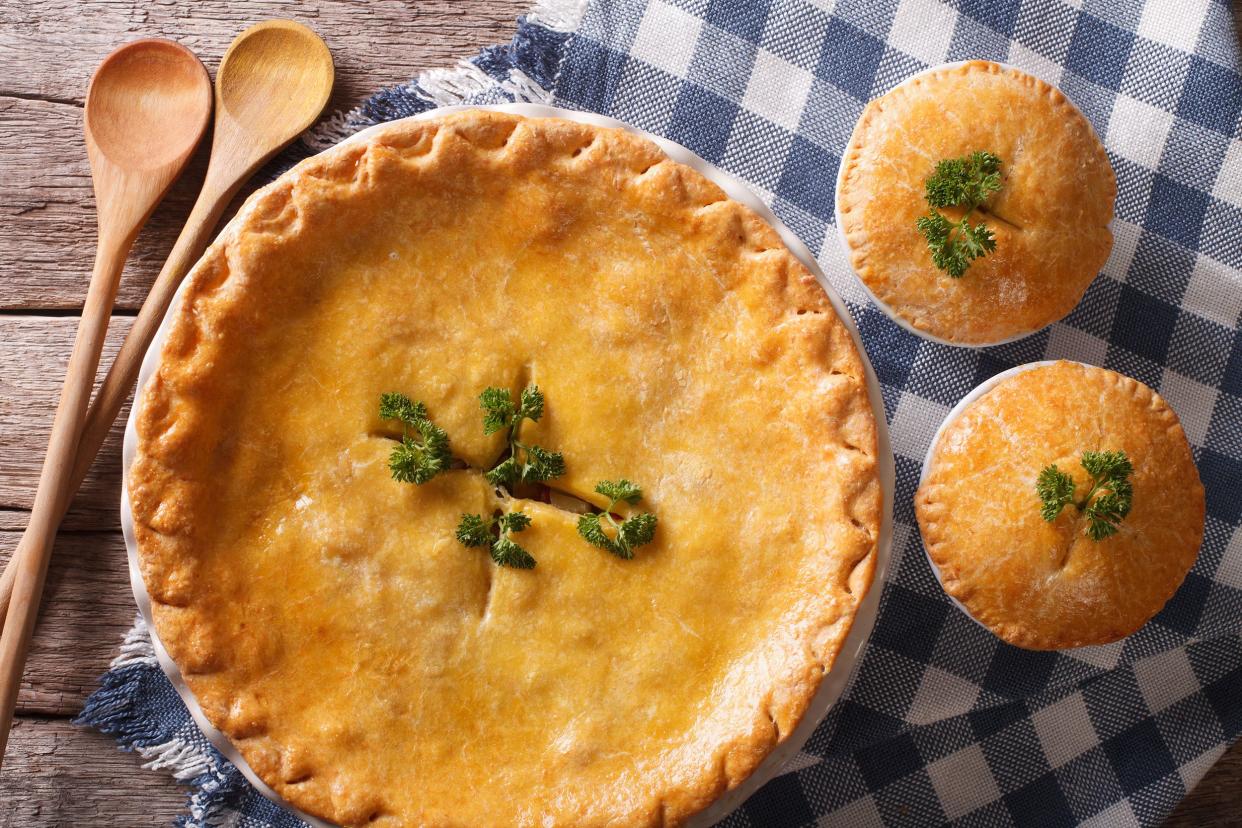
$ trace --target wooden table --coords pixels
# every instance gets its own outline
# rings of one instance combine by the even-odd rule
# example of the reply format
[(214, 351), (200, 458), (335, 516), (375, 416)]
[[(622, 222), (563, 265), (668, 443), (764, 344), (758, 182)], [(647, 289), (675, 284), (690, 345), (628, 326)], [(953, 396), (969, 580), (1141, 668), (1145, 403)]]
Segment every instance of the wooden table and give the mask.
[[(444, 66), (484, 45), (507, 40), (529, 0), (319, 0), (315, 2), (240, 0), (0, 0), (0, 559), (7, 560), (26, 523), (54, 409), (92, 263), (95, 213), (80, 121), (87, 79), (98, 60), (118, 43), (141, 36), (175, 37), (195, 51), (213, 70), (230, 39), (247, 24), (268, 17), (295, 17), (317, 30), (333, 49), (338, 85), (329, 110), (353, 106), (375, 89), (407, 80), (423, 68)], [(60, 531), (0, 786), (0, 828), (95, 825), (166, 825), (183, 809), (185, 790), (163, 773), (139, 770), (137, 756), (118, 752), (111, 738), (71, 724), (135, 615), (118, 520), (121, 417)], [(110, 360), (185, 219), (201, 179), (205, 159), (200, 155), (137, 240), (119, 295), (104, 360)], [(1242, 809), (1242, 746), (1221, 761), (1170, 822), (1177, 826), (1235, 824)]]

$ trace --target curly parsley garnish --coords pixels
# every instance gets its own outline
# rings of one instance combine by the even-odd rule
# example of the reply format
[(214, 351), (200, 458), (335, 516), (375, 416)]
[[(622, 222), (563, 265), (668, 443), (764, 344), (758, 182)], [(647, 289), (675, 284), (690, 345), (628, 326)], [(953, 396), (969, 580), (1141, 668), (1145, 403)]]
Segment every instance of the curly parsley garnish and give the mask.
[[(545, 399), (536, 385), (523, 389), (516, 404), (507, 388), (487, 387), (479, 396), (486, 436), (507, 429), (508, 450), (502, 461), (484, 475), (492, 485), (535, 484), (563, 475), (566, 469), (562, 454), (516, 439), (522, 420), (539, 421), (544, 412)], [(393, 447), (388, 464), (392, 477), (399, 482), (425, 483), (447, 468), (452, 461), (447, 433), (429, 419), (425, 405), (397, 392), (381, 394), (380, 417), (402, 422), (403, 438)], [(609, 499), (608, 507), (602, 513), (580, 515), (577, 530), (588, 542), (621, 558), (631, 559), (636, 548), (652, 541), (658, 520), (653, 513), (636, 513), (618, 523), (611, 510), (622, 501), (634, 506), (642, 500), (642, 489), (626, 479), (598, 482), (595, 491)], [(522, 511), (508, 511), (487, 519), (478, 514), (463, 513), (454, 533), (457, 540), (468, 548), (485, 547), (495, 564), (521, 569), (534, 569), (537, 560), (511, 537), (531, 526), (531, 517)]]
[[(982, 222), (972, 226), (970, 222), (971, 215), (1002, 187), (1000, 172), (1001, 158), (989, 152), (977, 151), (965, 157), (940, 161), (925, 184), (925, 197), (931, 208), (930, 212), (917, 220), (916, 226), (927, 242), (934, 264), (953, 278), (959, 278), (965, 273), (972, 261), (993, 251), (996, 245), (992, 231)], [(966, 212), (959, 221), (953, 222), (938, 210), (945, 207), (963, 207)]]
[(1054, 521), (1066, 505), (1074, 505), (1087, 519), (1085, 532), (1092, 540), (1099, 541), (1116, 533), (1121, 520), (1131, 511), (1133, 489), (1129, 478), (1133, 471), (1132, 463), (1123, 451), (1083, 451), (1080, 463), (1092, 478), (1092, 486), (1083, 499), (1074, 500), (1075, 486), (1072, 478), (1053, 464), (1042, 469), (1036, 481), (1036, 491), (1042, 502), (1041, 515), (1046, 521)]
[[(633, 558), (635, 548), (650, 542), (653, 538), (658, 518), (652, 513), (636, 513), (618, 523), (610, 512), (620, 500), (634, 506), (642, 500), (641, 488), (624, 478), (616, 481), (602, 480), (595, 488), (596, 492), (610, 499), (608, 507), (598, 514), (585, 514), (580, 516), (577, 529), (580, 535), (591, 544), (627, 560)], [(604, 528), (605, 521), (609, 528)]]
[(455, 533), (458, 541), (467, 547), (486, 547), (495, 564), (521, 569), (533, 569), (537, 562), (528, 552), (511, 538), (511, 534), (523, 531), (531, 525), (531, 518), (522, 511), (505, 512), (487, 521), (477, 514), (463, 514)]
[(383, 393), (380, 402), (380, 418), (387, 420), (396, 419), (402, 423), (403, 434), (400, 442), (393, 447), (389, 460), (389, 466), (393, 479), (402, 482), (425, 483), (447, 468), (451, 458), (447, 433), (428, 418), (425, 405), (399, 393)]
[(549, 451), (537, 445), (518, 442), (517, 435), (522, 420), (539, 421), (544, 412), (544, 397), (536, 385), (530, 385), (522, 391), (519, 402), (515, 404), (508, 389), (488, 387), (479, 396), (480, 407), (484, 410), (484, 433), (488, 435), (504, 429), (508, 430), (508, 456), (495, 467), (486, 473), (486, 479), (494, 485), (522, 483), (537, 483), (561, 476), (566, 472), (562, 453)]

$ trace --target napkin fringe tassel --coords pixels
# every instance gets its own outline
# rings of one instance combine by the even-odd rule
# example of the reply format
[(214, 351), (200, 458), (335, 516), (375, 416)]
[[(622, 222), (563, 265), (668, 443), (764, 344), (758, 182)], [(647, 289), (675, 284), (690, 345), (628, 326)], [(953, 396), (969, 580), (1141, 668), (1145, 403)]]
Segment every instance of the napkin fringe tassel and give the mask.
[(197, 732), (179, 728), (170, 732), (151, 712), (149, 705), (134, 703), (135, 699), (150, 698), (153, 684), (163, 681), (147, 626), (140, 615), (124, 641), (108, 672), (101, 677), (99, 689), (89, 697), (75, 724), (90, 726), (115, 737), (121, 750), (137, 752), (143, 759), (143, 768), (169, 772), (175, 779), (193, 788), (188, 797), (189, 814), (177, 821), (186, 828), (221, 828), (237, 822), (240, 814), (233, 806), (238, 797), (250, 794), (242, 774), (224, 760)]
[[(577, 28), (587, 5), (586, 0), (539, 0), (518, 23), (518, 30), (509, 44), (484, 50), (474, 58), (460, 60), (452, 67), (423, 71), (412, 82), (382, 90), (361, 106), (332, 114), (302, 137), (302, 144), (308, 152), (319, 152), (370, 126), (437, 107), (460, 105), (497, 89), (513, 101), (548, 104), (554, 100), (549, 88), (555, 86), (568, 39)], [(538, 60), (550, 54), (555, 55), (554, 66), (548, 67)], [(427, 103), (420, 109), (412, 109), (409, 104), (411, 98)]]

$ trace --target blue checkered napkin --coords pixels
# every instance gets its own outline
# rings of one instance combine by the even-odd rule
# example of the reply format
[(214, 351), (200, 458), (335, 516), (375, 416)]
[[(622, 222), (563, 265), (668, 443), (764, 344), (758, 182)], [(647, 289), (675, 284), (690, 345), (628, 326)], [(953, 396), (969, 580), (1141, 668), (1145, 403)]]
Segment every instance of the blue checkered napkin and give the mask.
[[(459, 66), (380, 93), (357, 111), (331, 120), (311, 141), (314, 148), (367, 125), (449, 103), (536, 100), (605, 113), (678, 141), (750, 183), (813, 250), (853, 313), (882, 384), (897, 467), (893, 561), (876, 628), (847, 694), (788, 768), (724, 823), (729, 826), (977, 824), (981, 825), (1158, 824), (1242, 730), (1242, 203), (1242, 59), (1227, 0), (958, 0), (591, 1), (548, 0), (523, 22), (515, 39)], [(1207, 532), (1198, 562), (1177, 595), (1154, 621), (1122, 643), (1058, 654), (1027, 652), (1003, 645), (950, 604), (927, 567), (911, 505), (921, 463), (933, 433), (951, 406), (980, 381), (1015, 364), (1057, 356), (1105, 365), (1156, 387), (1180, 414), (1207, 490)], [(902, 330), (871, 305), (851, 274), (832, 225), (834, 184), (840, 155), (864, 103), (927, 65), (969, 57), (1006, 61), (1060, 86), (1084, 112), (1106, 142), (1119, 184), (1113, 255), (1077, 310), (1062, 323), (1017, 342), (983, 351), (928, 343)], [(230, 817), (243, 826), (294, 825), (297, 821), (259, 796), (203, 740), (151, 657), (140, 628), (82, 717), (116, 734), (121, 742), (193, 779), (192, 826)]]
[[(883, 386), (897, 469), (894, 558), (874, 634), (845, 698), (813, 736), (795, 770), (771, 783), (726, 822), (731, 825), (985, 824), (989, 825), (1158, 824), (1242, 730), (1242, 339), (1242, 75), (1230, 6), (1225, 2), (1112, 2), (875, 0), (639, 3), (601, 0), (592, 4), (569, 44), (555, 92), (558, 103), (606, 113), (677, 141), (748, 181), (814, 250), (836, 288), (848, 301)], [(1028, 652), (1004, 645), (949, 604), (926, 563), (912, 507), (920, 466), (933, 434), (951, 406), (980, 381), (1015, 364), (1058, 356), (1102, 365), (1136, 377), (1162, 392), (1181, 416), (1207, 489), (1207, 532), (1198, 563), (1168, 607), (1141, 632), (1118, 644), (1057, 654)], [(928, 343), (902, 330), (868, 302), (847, 264), (831, 221), (839, 156), (865, 103), (927, 65), (970, 58), (1006, 61), (1059, 86), (1086, 114), (1106, 143), (1119, 183), (1113, 255), (1077, 310), (1063, 323), (1013, 344), (977, 351)]]

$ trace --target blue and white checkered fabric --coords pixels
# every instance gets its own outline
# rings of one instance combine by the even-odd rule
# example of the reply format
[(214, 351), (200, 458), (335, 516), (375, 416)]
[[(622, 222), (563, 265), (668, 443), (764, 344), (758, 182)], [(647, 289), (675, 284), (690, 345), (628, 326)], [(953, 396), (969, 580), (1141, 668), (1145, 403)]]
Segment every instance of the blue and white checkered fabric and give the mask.
[[(580, 17), (572, 11), (525, 21), (511, 44), (483, 51), (454, 81), (455, 98), (433, 77), (380, 93), (339, 127), (352, 129), (456, 100), (536, 99), (610, 115), (677, 141), (748, 182), (810, 246), (854, 315), (882, 385), (897, 467), (893, 561), (874, 633), (846, 694), (791, 766), (726, 821), (726, 826), (879, 825), (1157, 825), (1242, 731), (1242, 180), (1242, 55), (1228, 0), (738, 0), (593, 0)], [(1134, 376), (1160, 391), (1180, 415), (1207, 490), (1207, 532), (1197, 564), (1168, 606), (1140, 632), (1114, 645), (1057, 653), (1028, 652), (1004, 645), (948, 603), (925, 561), (911, 503), (931, 436), (951, 406), (980, 381), (1017, 363), (1061, 357), (1097, 364)], [(851, 273), (832, 226), (834, 186), (839, 159), (863, 104), (925, 66), (969, 57), (1005, 61), (1059, 86), (1081, 108), (1104, 140), (1119, 181), (1112, 256), (1078, 308), (1064, 321), (1018, 342), (982, 350), (950, 348), (911, 336), (870, 305)], [(259, 797), (201, 741), (157, 668), (140, 658), (110, 672), (83, 716), (147, 752), (186, 736), (202, 754), (194, 824), (223, 808), (238, 813), (241, 825), (294, 825), (292, 819)]]

